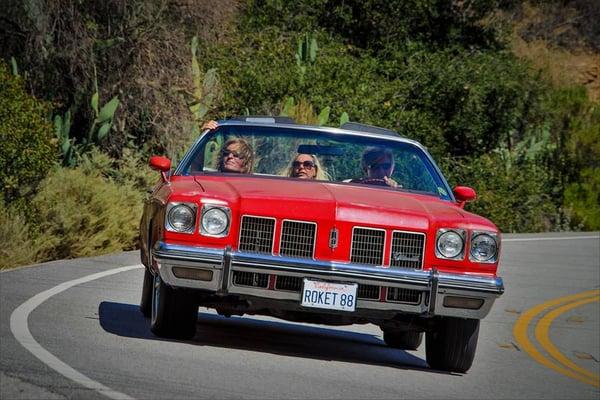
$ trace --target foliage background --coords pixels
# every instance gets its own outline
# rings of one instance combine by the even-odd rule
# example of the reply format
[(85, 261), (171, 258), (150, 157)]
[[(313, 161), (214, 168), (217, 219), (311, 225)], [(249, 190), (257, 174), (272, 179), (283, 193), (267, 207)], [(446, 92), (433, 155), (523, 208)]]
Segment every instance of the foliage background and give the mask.
[[(24, 243), (0, 249), (0, 267), (135, 248), (141, 201), (156, 177), (145, 165), (150, 154), (165, 154), (177, 162), (204, 120), (242, 114), (292, 114), (298, 121), (336, 126), (344, 114), (352, 120), (391, 128), (426, 145), (452, 183), (474, 186), (480, 198), (466, 207), (491, 219), (505, 232), (600, 229), (600, 109), (600, 6), (594, 0), (477, 0), (457, 1), (435, 0), (304, 0), (292, 2), (280, 0), (108, 0), (103, 3), (75, 0), (7, 0), (0, 18), (0, 180), (2, 184), (0, 239), (4, 243)], [(300, 42), (316, 43), (314, 58), (297, 50)], [(110, 113), (107, 104), (119, 105)]]

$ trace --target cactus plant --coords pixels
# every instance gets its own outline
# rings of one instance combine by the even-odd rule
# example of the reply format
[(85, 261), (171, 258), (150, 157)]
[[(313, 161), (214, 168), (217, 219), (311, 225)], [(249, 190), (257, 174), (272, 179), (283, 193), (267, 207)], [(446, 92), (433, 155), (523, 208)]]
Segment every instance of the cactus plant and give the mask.
[(99, 94), (96, 76), (95, 78), (96, 72), (94, 67), (94, 83), (95, 91), (92, 96), (91, 100), (91, 104), (95, 117), (88, 133), (87, 144), (88, 145), (92, 143), (100, 143), (107, 135), (111, 127), (112, 127), (114, 115), (120, 102), (117, 95), (99, 109)]
[(55, 134), (59, 142), (59, 147), (61, 151), (61, 155), (63, 160), (63, 165), (71, 167), (74, 166), (76, 161), (74, 139), (69, 137), (70, 136), (71, 122), (71, 115), (70, 111), (67, 111), (64, 116), (58, 115), (54, 116), (54, 128)]
[(192, 70), (193, 90), (192, 97), (188, 102), (188, 107), (197, 123), (201, 122), (209, 111), (218, 93), (219, 80), (216, 68), (209, 69), (206, 73), (202, 73), (197, 57), (197, 53), (198, 41), (197, 36), (193, 36), (191, 44), (192, 62)]

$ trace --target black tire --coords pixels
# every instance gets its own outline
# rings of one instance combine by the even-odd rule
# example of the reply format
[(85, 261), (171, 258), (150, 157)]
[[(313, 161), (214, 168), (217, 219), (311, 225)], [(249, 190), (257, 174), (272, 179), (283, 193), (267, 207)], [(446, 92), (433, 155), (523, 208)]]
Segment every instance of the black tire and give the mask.
[(196, 330), (198, 306), (188, 292), (171, 288), (162, 281), (158, 273), (154, 277), (152, 296), (151, 319), (151, 331), (156, 335), (160, 337), (178, 339), (191, 339), (195, 334)]
[(151, 317), (152, 307), (152, 298), (153, 278), (152, 274), (149, 272), (148, 268), (145, 267), (144, 277), (143, 281), (142, 294), (140, 304), (140, 310), (144, 316), (144, 317), (149, 318)]
[(430, 367), (434, 369), (453, 372), (464, 373), (468, 371), (472, 365), (476, 350), (479, 331), (480, 321), (475, 319), (465, 319), (449, 317), (445, 318), (441, 318), (436, 322), (434, 330), (427, 332), (426, 337), (426, 360)]
[(386, 329), (383, 332), (383, 337), (386, 344), (391, 347), (404, 350), (417, 350), (421, 344), (423, 339), (423, 332), (407, 331), (402, 331)]

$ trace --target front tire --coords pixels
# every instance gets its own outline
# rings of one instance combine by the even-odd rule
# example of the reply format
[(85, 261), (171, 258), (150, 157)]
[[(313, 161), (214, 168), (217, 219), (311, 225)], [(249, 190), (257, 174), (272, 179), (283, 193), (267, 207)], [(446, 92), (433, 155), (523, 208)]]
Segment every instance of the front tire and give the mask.
[(417, 350), (421, 344), (423, 339), (423, 332), (407, 331), (402, 331), (386, 329), (383, 332), (383, 337), (386, 344), (391, 347), (404, 350)]
[(434, 369), (460, 373), (464, 373), (468, 371), (472, 365), (477, 345), (479, 331), (480, 321), (476, 319), (466, 319), (448, 317), (444, 318), (439, 318), (435, 325), (435, 329), (426, 333), (426, 360), (430, 367)]
[(198, 306), (187, 292), (183, 290), (176, 290), (165, 284), (158, 273), (154, 275), (152, 297), (151, 320), (151, 331), (156, 335), (160, 337), (178, 339), (191, 339), (195, 334), (196, 330)]
[(140, 310), (144, 316), (144, 317), (149, 318), (151, 317), (152, 309), (152, 301), (153, 281), (153, 277), (149, 270), (145, 267), (141, 300), (140, 303)]

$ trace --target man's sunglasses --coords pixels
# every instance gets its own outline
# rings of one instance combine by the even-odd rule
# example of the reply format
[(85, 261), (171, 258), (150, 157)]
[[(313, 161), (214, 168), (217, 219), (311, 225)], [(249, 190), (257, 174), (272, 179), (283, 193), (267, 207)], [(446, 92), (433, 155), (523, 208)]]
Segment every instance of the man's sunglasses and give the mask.
[(230, 155), (232, 155), (234, 158), (243, 159), (243, 155), (242, 157), (238, 152), (234, 151), (224, 151), (223, 154), (223, 158), (227, 158)]
[(393, 166), (392, 165), (391, 163), (384, 163), (378, 164), (377, 163), (369, 165), (369, 169), (375, 170), (376, 169), (389, 169)]
[(292, 167), (298, 169), (302, 166), (303, 167), (308, 170), (310, 170), (314, 168), (315, 166), (314, 162), (308, 160), (306, 161), (301, 162), (299, 161), (295, 161), (292, 163)]

